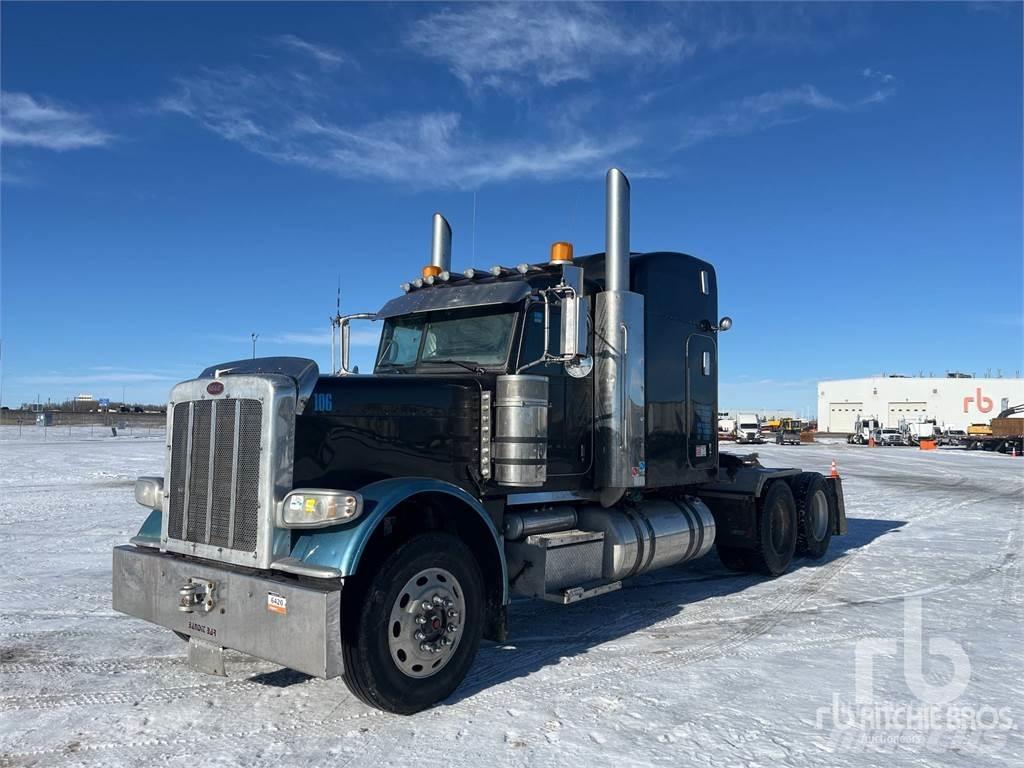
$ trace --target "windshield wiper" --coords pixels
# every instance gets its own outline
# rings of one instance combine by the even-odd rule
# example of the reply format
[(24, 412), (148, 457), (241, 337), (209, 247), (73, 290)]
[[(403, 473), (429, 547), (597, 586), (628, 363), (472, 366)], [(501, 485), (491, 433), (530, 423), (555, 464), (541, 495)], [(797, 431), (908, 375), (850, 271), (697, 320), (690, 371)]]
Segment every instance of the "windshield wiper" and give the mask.
[(475, 374), (481, 374), (485, 373), (484, 369), (477, 364), (471, 361), (452, 359), (436, 359), (420, 360), (420, 364), (446, 364), (457, 365)]

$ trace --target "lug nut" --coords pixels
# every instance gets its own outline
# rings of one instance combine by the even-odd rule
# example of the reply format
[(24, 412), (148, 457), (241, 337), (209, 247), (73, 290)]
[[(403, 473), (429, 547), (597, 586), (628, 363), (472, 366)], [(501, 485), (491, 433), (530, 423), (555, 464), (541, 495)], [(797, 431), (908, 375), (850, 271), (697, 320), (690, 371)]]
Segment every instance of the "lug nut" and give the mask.
[(447, 647), (452, 645), (453, 643), (452, 639), (447, 637), (445, 637), (441, 639), (441, 643), (442, 645)]
[(450, 633), (454, 633), (458, 631), (458, 627), (453, 623), (449, 623), (447, 627), (447, 632)]
[(440, 595), (434, 595), (432, 599), (434, 605), (442, 605), (444, 601), (443, 600)]
[(426, 639), (426, 635), (421, 631), (417, 630), (414, 635), (414, 639), (422, 641)]
[(447, 611), (447, 614), (448, 618), (453, 619), (457, 619), (459, 618), (459, 614), (457, 610), (451, 609)]
[(453, 608), (453, 602), (449, 599), (445, 599), (442, 601), (444, 608), (449, 609)]
[(421, 608), (426, 611), (432, 610), (434, 606), (430, 601), (425, 600), (421, 604)]
[(414, 620), (416, 624), (421, 625), (425, 624), (427, 621), (426, 617), (421, 614), (417, 614)]

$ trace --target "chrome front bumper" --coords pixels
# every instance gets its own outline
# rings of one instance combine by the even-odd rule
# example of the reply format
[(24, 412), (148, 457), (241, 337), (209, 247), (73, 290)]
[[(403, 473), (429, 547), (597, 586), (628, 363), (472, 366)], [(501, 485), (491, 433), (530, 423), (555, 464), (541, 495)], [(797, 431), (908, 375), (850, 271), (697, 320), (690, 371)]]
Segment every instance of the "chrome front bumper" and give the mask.
[(317, 677), (330, 678), (343, 674), (340, 631), (341, 583), (334, 579), (322, 586), (310, 586), (287, 577), (267, 577), (243, 572), (205, 561), (190, 560), (180, 556), (132, 546), (117, 546), (113, 551), (113, 609), (177, 631), (214, 646), (233, 649)]

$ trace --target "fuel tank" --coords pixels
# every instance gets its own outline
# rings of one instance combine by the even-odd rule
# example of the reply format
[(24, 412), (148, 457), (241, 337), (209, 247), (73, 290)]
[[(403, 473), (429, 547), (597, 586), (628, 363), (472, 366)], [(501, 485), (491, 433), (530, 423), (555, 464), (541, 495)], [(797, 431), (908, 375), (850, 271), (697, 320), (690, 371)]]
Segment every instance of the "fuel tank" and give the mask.
[(627, 577), (678, 564), (706, 555), (714, 544), (715, 522), (709, 509), (700, 499), (688, 498), (677, 500), (654, 499), (629, 507), (606, 509), (595, 506), (586, 506), (578, 512), (577, 527), (582, 530), (602, 532), (604, 536), (602, 578), (609, 581), (617, 581)]

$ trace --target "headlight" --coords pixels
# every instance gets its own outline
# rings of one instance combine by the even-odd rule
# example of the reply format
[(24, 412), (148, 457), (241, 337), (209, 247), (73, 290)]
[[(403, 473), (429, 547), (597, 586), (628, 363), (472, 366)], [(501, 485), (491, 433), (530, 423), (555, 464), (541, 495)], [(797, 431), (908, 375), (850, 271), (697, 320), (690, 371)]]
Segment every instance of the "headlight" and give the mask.
[(288, 493), (281, 505), (280, 524), (286, 528), (303, 528), (322, 527), (339, 524), (354, 519), (362, 512), (363, 500), (360, 494), (352, 492), (327, 489), (297, 489)]
[(162, 510), (163, 504), (163, 477), (142, 476), (137, 479), (134, 487), (136, 501), (147, 508), (157, 510)]

